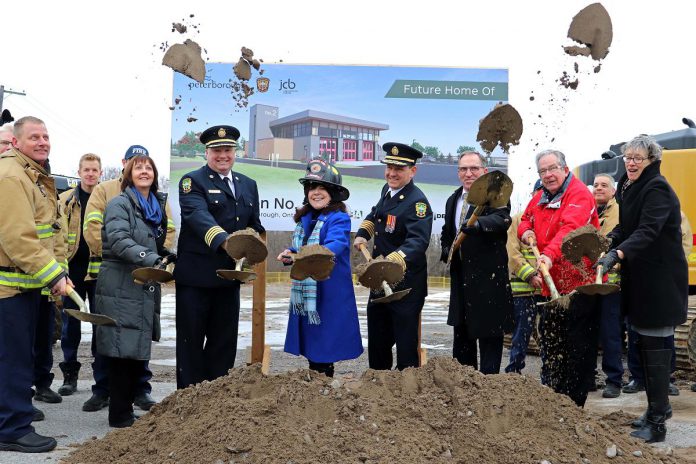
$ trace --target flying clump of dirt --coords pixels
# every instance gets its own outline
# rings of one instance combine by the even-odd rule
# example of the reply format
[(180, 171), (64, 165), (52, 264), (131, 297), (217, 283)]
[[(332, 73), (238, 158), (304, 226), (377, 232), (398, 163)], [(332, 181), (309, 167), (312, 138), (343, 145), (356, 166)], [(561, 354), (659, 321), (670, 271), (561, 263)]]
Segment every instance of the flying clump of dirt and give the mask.
[(480, 121), (477, 139), (484, 151), (489, 154), (499, 145), (506, 154), (507, 154), (511, 145), (518, 145), (523, 131), (523, 122), (517, 110), (511, 105), (500, 102), (494, 108), (487, 116)]
[[(598, 62), (607, 56), (613, 37), (613, 29), (611, 19), (606, 9), (599, 3), (594, 3), (584, 8), (573, 17), (567, 35), (571, 39), (577, 44), (562, 47), (567, 55), (574, 56), (581, 56), (590, 57)], [(562, 86), (573, 90), (577, 89), (579, 82), (577, 75), (579, 71), (579, 64), (575, 61), (574, 66), (575, 75), (571, 77), (565, 71), (558, 80)], [(592, 68), (595, 74), (601, 71), (601, 62)]]
[(613, 29), (611, 19), (606, 9), (599, 3), (593, 3), (583, 9), (573, 17), (568, 32), (568, 37), (581, 45), (564, 46), (564, 51), (571, 56), (590, 56), (595, 60), (600, 60), (605, 58), (609, 52), (609, 48), (612, 42), (613, 36)]
[[(170, 47), (167, 41), (161, 43), (159, 47), (165, 54), (162, 60), (162, 64), (171, 68), (175, 71), (185, 75), (202, 84), (205, 79), (205, 63), (200, 52), (206, 52), (196, 42), (190, 39), (186, 39), (183, 44), (175, 44)], [(179, 22), (172, 22), (172, 27), (171, 32), (176, 32), (183, 34), (192, 31), (199, 33), (199, 24), (192, 22), (195, 15), (191, 13), (188, 18), (184, 18)]]
[(246, 47), (241, 47), (241, 56), (233, 68), (234, 75), (238, 79), (232, 82), (232, 93), (233, 99), (237, 108), (244, 108), (248, 106), (248, 99), (254, 92), (254, 88), (247, 83), (252, 77), (252, 68), (258, 71), (259, 75), (263, 75), (264, 71), (261, 67), (263, 60), (254, 58), (254, 52), (250, 49)]
[(521, 375), (484, 375), (449, 358), (433, 358), (422, 368), (409, 368), (402, 371), (366, 371), (361, 378), (331, 379), (306, 369), (273, 376), (263, 376), (258, 365), (233, 370), (225, 377), (176, 391), (127, 429), (114, 430), (103, 438), (83, 444), (62, 462), (88, 464), (148, 462), (155, 463), (218, 462), (286, 464), (291, 463), (439, 463), (478, 462), (491, 464), (605, 462), (610, 450), (614, 451), (611, 463), (652, 462), (675, 463), (674, 459), (628, 437), (625, 430), (575, 406), (567, 397), (556, 394), (533, 378)]
[(205, 79), (206, 70), (204, 61), (201, 57), (201, 48), (197, 43), (190, 39), (186, 39), (183, 44), (175, 44), (168, 48), (162, 60), (162, 64), (171, 68), (175, 71), (185, 75), (202, 84)]
[(570, 75), (566, 72), (564, 71), (562, 75), (559, 79), (559, 82), (565, 87), (573, 90), (577, 89), (577, 88), (579, 84), (579, 80), (577, 77), (573, 80), (570, 79), (572, 79)]

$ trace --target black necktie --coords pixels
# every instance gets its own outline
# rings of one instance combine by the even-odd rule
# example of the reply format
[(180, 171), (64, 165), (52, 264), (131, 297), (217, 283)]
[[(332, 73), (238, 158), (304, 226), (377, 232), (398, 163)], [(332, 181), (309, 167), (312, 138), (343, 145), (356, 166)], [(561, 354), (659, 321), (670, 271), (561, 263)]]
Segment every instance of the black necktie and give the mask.
[(235, 191), (234, 192), (233, 184), (230, 178), (228, 177), (224, 177), (224, 179), (226, 182), (226, 184), (234, 197), (236, 198)]

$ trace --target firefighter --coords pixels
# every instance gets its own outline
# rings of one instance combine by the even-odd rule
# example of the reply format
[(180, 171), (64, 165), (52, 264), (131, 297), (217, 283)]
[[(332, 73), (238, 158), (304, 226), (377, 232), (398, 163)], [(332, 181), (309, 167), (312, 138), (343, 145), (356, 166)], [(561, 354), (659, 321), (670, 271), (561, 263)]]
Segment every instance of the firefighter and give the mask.
[[(95, 154), (89, 153), (82, 156), (79, 161), (78, 174), (80, 180), (75, 188), (66, 191), (61, 194), (59, 200), (67, 242), (67, 259), (69, 263), (69, 274), (71, 279), (75, 284), (75, 289), (81, 298), (89, 301), (90, 308), (95, 308), (94, 280), (86, 280), (89, 257), (89, 248), (82, 233), (86, 206), (93, 190), (98, 183), (102, 174), (101, 158)], [(79, 320), (64, 313), (62, 317), (61, 348), (65, 360), (58, 365), (62, 371), (64, 382), (57, 392), (62, 396), (72, 395), (76, 391), (79, 371), (81, 364), (76, 360), (81, 337), (81, 324)], [(95, 360), (93, 367), (95, 379), (105, 378), (106, 374), (101, 363)], [(64, 302), (65, 307), (79, 309), (73, 301), (66, 298)], [(92, 337), (92, 357), (96, 354), (95, 338)]]
[(48, 287), (52, 296), (65, 296), (70, 281), (65, 270), (56, 258), (55, 251), (57, 241), (61, 240), (57, 196), (54, 181), (45, 168), (50, 151), (50, 140), (45, 124), (38, 118), (28, 116), (18, 120), (14, 126), (13, 148), (0, 156), (0, 196), (4, 201), (4, 213), (0, 218), (0, 450), (26, 452), (48, 452), (57, 445), (55, 438), (38, 435), (31, 425), (34, 413), (31, 402), (31, 387), (34, 376), (34, 342), (41, 298), (41, 288)]

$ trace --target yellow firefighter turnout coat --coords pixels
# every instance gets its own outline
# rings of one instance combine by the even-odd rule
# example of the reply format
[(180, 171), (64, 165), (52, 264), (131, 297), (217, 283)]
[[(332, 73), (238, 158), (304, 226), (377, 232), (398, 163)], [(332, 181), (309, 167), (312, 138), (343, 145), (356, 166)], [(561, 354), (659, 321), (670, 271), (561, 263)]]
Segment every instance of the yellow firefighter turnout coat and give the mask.
[(66, 258), (69, 263), (76, 254), (78, 248), (81, 236), (81, 207), (78, 192), (74, 188), (64, 192), (59, 195), (59, 204), (61, 215), (63, 220), (62, 224), (62, 228), (66, 241)]
[[(98, 184), (95, 187), (86, 206), (83, 228), (83, 232), (85, 240), (90, 250), (90, 258), (88, 268), (88, 279), (97, 277), (102, 259), (102, 240), (101, 233), (103, 225), (104, 214), (107, 203), (121, 193), (121, 184), (123, 177), (121, 176), (117, 179), (112, 179)], [(166, 205), (167, 227), (167, 234), (164, 246), (167, 250), (172, 250), (175, 242), (176, 236), (175, 226), (172, 216), (171, 208), (168, 201)], [(79, 245), (79, 235), (75, 243)]]
[(21, 292), (49, 287), (66, 275), (65, 250), (64, 238), (60, 229), (60, 220), (58, 210), (58, 199), (53, 177), (37, 163), (17, 150), (13, 149), (0, 156), (0, 196), (3, 202), (3, 217), (0, 221), (0, 298), (13, 297)]
[(522, 214), (520, 213), (512, 217), (511, 225), (507, 232), (507, 241), (506, 246), (508, 257), (508, 261), (509, 275), (513, 296), (528, 296), (541, 293), (541, 290), (534, 287), (528, 283), (528, 279), (536, 272), (536, 260), (532, 251), (529, 247), (523, 244), (517, 237), (517, 232), (520, 222)]

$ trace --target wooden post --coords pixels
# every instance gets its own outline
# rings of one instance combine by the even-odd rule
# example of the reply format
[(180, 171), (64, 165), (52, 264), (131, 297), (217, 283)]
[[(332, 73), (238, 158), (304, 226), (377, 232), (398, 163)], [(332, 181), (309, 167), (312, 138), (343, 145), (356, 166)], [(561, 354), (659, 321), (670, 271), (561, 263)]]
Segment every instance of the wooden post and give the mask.
[[(254, 270), (257, 276), (253, 283), (252, 318), (252, 340), (250, 358), (250, 364), (257, 363), (262, 363), (262, 373), (268, 374), (270, 363), (270, 347), (265, 344), (265, 313), (266, 291), (266, 260), (255, 265)], [(266, 232), (261, 234), (262, 240), (266, 241)]]
[(422, 368), (427, 362), (427, 350), (421, 346), (422, 344), (421, 336), (422, 328), (422, 309), (421, 311), (421, 315), (419, 315), (418, 336), (418, 348), (419, 364)]

